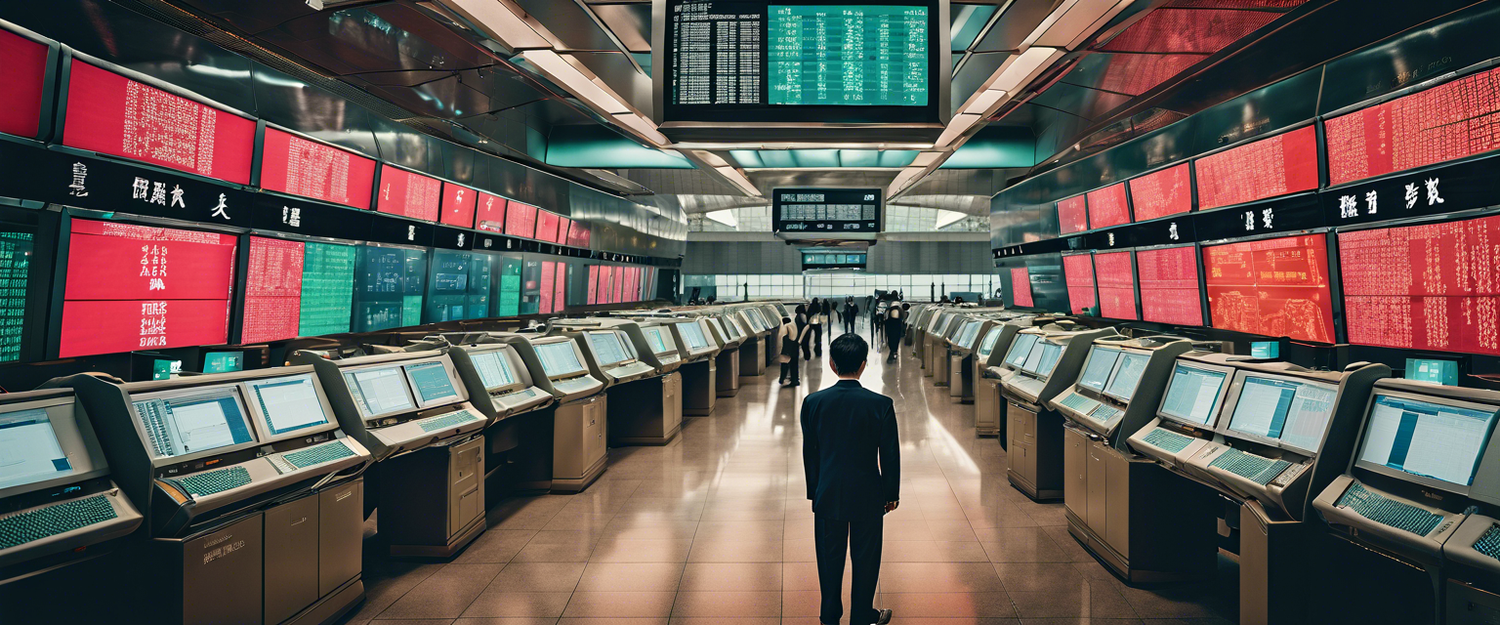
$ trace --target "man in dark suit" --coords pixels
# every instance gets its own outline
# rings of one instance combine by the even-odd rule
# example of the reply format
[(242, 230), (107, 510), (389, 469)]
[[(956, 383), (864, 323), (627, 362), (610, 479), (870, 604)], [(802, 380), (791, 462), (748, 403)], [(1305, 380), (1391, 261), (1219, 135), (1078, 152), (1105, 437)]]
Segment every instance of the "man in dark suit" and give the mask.
[(893, 611), (872, 608), (881, 556), (883, 515), (896, 509), (899, 503), (900, 467), (898, 435), (892, 398), (864, 389), (858, 381), (867, 364), (868, 344), (856, 334), (845, 334), (832, 341), (829, 363), (840, 380), (833, 387), (808, 395), (802, 404), (801, 419), (808, 498), (814, 503), (816, 553), (822, 599), (820, 617), (823, 624), (836, 625), (843, 613), (841, 590), (846, 550), (852, 562), (851, 625), (889, 624)]

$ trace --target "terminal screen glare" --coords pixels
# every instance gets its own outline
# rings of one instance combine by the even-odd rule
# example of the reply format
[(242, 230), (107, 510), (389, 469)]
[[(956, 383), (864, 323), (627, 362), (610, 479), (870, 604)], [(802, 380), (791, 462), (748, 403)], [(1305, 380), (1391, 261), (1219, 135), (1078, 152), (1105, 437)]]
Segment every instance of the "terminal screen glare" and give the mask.
[(534, 347), (545, 372), (550, 379), (583, 371), (585, 366), (578, 359), (577, 354), (571, 341), (539, 344)]
[(1108, 395), (1127, 402), (1133, 397), (1150, 358), (1147, 354), (1124, 352), (1122, 356), (1117, 371), (1104, 392)]
[(987, 333), (978, 350), (981, 355), (986, 356), (991, 354), (1002, 333), (1002, 328), (997, 326), (993, 328)]
[(1359, 459), (1363, 462), (1386, 467), (1412, 475), (1466, 487), (1472, 482), (1495, 418), (1494, 408), (1470, 408), (1387, 395), (1377, 394), (1365, 427), (1364, 440)]
[(703, 333), (700, 325), (696, 322), (676, 323), (678, 329), (687, 345), (688, 349), (694, 351), (700, 350), (708, 347), (707, 340)]
[(249, 424), (233, 389), (219, 388), (190, 396), (139, 400), (132, 402), (154, 458), (172, 458), (254, 441)]
[(354, 399), (362, 408), (367, 418), (372, 418), (391, 413), (411, 410), (415, 408), (405, 380), (399, 367), (384, 367), (386, 368), (367, 369), (343, 373), (346, 383)]
[(1039, 335), (1033, 334), (1017, 334), (1014, 339), (1009, 349), (1005, 358), (1005, 364), (1014, 367), (1020, 367), (1024, 365), (1035, 344), (1039, 340)]
[(662, 329), (658, 328), (646, 328), (645, 335), (655, 354), (660, 354), (669, 350), (664, 339)]
[(1331, 416), (1337, 391), (1334, 387), (1265, 377), (1251, 376), (1244, 380), (1228, 428), (1233, 431), (1269, 439), (1278, 439), (1298, 449), (1316, 450), (1321, 442), (1327, 423)]
[(1122, 351), (1117, 349), (1095, 346), (1091, 348), (1091, 353), (1087, 364), (1079, 381), (1080, 385), (1101, 393)]
[(0, 414), (0, 489), (52, 479), (73, 472), (73, 467), (62, 449), (45, 407)]
[(263, 418), (266, 429), (273, 437), (295, 431), (324, 425), (329, 422), (317, 394), (312, 374), (302, 374), (296, 376), (253, 381), (248, 384), (251, 394), (250, 399), (256, 403)]
[(1227, 375), (1227, 373), (1177, 364), (1165, 395), (1160, 412), (1164, 415), (1179, 421), (1200, 426), (1208, 426), (1215, 415), (1219, 396)]
[(404, 368), (411, 382), (413, 388), (424, 406), (440, 400), (459, 397), (443, 363), (433, 361), (406, 365)]
[(626, 360), (628, 356), (616, 332), (607, 332), (587, 333), (590, 345), (600, 365), (609, 365)]
[(470, 359), (478, 373), (485, 388), (491, 390), (508, 386), (516, 381), (507, 359), (502, 351), (491, 351), (471, 354)]

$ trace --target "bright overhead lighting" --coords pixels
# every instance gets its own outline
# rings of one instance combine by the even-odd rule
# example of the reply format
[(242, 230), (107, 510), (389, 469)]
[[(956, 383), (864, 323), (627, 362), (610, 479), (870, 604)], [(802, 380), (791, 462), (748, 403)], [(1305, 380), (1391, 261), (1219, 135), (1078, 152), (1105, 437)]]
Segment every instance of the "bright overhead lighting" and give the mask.
[(526, 50), (521, 56), (575, 96), (603, 112), (611, 115), (631, 112), (623, 102), (600, 86), (562, 56), (551, 50)]
[(1033, 47), (1008, 60), (989, 85), (988, 89), (1009, 92), (1014, 92), (1029, 83), (1037, 72), (1047, 67), (1064, 52), (1054, 48), (1040, 47)]
[(1022, 49), (1034, 45), (1060, 47), (1070, 49), (1076, 48), (1085, 39), (1130, 4), (1133, 0), (1065, 0), (1036, 27), (1021, 44)]
[(761, 193), (741, 172), (733, 167), (724, 166), (726, 167), (714, 167), (715, 171), (745, 192), (750, 195), (759, 197)]
[(995, 90), (991, 89), (982, 91), (975, 95), (974, 99), (964, 109), (965, 112), (980, 115), (984, 115), (990, 112), (1006, 96), (1008, 92), (1003, 90)]
[(619, 123), (633, 130), (657, 146), (665, 146), (670, 144), (670, 140), (658, 130), (655, 124), (635, 113), (627, 113), (623, 114), (614, 114), (614, 119)]
[(487, 36), (514, 50), (541, 48), (551, 48), (551, 42), (539, 33), (521, 17), (525, 13), (507, 0), (439, 0), (440, 4), (462, 17), (479, 29)]
[(915, 167), (926, 168), (943, 156), (942, 152), (919, 152), (910, 166)]
[(712, 152), (704, 151), (695, 151), (693, 154), (711, 166), (716, 168), (729, 166), (728, 162)]
[(982, 118), (983, 116), (966, 112), (953, 117), (945, 130), (936, 141), (936, 145), (940, 147), (948, 147)]
[(703, 215), (708, 219), (732, 228), (737, 228), (739, 224), (735, 209), (724, 209), (707, 212)]

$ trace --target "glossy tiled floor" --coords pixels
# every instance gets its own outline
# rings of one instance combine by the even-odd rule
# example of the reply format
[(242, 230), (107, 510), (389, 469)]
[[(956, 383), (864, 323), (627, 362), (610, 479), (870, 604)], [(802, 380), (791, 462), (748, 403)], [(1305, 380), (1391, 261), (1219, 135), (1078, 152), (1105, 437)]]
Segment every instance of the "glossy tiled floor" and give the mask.
[[(493, 504), (490, 529), (450, 563), (367, 562), (368, 600), (348, 622), (393, 625), (549, 625), (620, 624), (816, 625), (818, 597), (813, 551), (813, 519), (805, 494), (796, 411), (802, 395), (835, 383), (824, 359), (815, 359), (797, 391), (777, 389), (774, 373), (746, 382), (736, 397), (719, 399), (713, 416), (687, 419), (680, 437), (668, 446), (611, 449), (609, 471), (583, 494), (510, 499)], [(1079, 547), (1066, 531), (1062, 504), (1034, 504), (1006, 483), (1004, 452), (995, 440), (974, 437), (972, 406), (952, 403), (945, 388), (935, 388), (908, 353), (899, 365), (885, 366), (883, 354), (873, 354), (862, 383), (895, 398), (900, 422), (904, 474), (902, 507), (886, 518), (884, 553), (877, 606), (895, 610), (895, 623), (965, 625), (1221, 625), (1235, 618), (1233, 579), (1187, 588), (1141, 589), (1124, 586)]]

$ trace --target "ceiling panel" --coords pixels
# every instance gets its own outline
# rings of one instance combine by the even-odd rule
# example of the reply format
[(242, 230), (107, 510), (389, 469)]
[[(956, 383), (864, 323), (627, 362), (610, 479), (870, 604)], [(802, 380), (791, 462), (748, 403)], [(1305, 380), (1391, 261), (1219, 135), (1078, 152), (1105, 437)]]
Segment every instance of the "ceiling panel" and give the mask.
[(649, 52), (651, 48), (651, 6), (648, 2), (638, 4), (597, 4), (590, 7), (594, 12), (626, 47), (631, 52)]
[(558, 41), (560, 50), (577, 51), (620, 51), (619, 47), (599, 25), (589, 11), (572, 0), (513, 0), (533, 18), (540, 22)]

